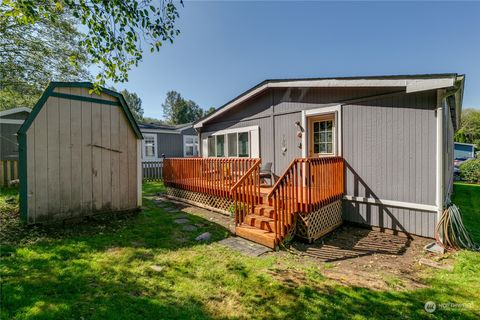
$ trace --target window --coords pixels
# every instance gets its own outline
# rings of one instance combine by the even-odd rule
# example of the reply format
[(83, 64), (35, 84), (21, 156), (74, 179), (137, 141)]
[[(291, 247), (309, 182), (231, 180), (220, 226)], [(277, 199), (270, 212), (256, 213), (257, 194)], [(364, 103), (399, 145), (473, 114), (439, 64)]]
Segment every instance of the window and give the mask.
[(315, 121), (313, 124), (313, 154), (333, 154), (333, 119), (329, 119), (327, 120)]
[(157, 148), (156, 141), (157, 135), (155, 134), (148, 134), (144, 133), (143, 148), (143, 154), (144, 158), (148, 159), (149, 158), (157, 158)]
[(216, 157), (225, 157), (225, 135), (219, 135), (217, 136), (216, 137)]
[(215, 155), (215, 136), (209, 136), (208, 139), (208, 157), (214, 157)]
[(249, 132), (240, 132), (242, 133), (238, 133), (238, 156), (241, 157), (249, 157), (250, 153), (249, 149)]
[(223, 134), (215, 135), (208, 137), (208, 156), (211, 157), (251, 157), (250, 146), (250, 131), (245, 132), (235, 132)]
[(184, 156), (187, 157), (193, 157), (198, 156), (198, 137), (196, 136), (183, 136), (184, 146)]

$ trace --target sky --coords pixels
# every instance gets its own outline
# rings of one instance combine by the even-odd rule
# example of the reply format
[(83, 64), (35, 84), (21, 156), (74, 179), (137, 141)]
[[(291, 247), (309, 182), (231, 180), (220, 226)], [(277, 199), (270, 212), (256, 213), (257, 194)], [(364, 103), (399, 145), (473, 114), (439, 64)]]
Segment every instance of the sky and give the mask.
[(163, 119), (162, 105), (168, 90), (179, 91), (185, 98), (193, 100), (203, 108), (219, 107), (249, 88), (266, 79), (289, 78), (444, 73), (466, 74), (464, 107), (480, 107), (480, 2), (357, 2), (322, 2), (246, 1), (242, 2), (222, 1), (185, 1), (178, 23), (181, 33), (173, 44), (165, 44), (158, 53), (147, 53), (139, 66), (131, 70), (128, 83), (114, 85), (137, 93), (143, 101), (144, 116)]

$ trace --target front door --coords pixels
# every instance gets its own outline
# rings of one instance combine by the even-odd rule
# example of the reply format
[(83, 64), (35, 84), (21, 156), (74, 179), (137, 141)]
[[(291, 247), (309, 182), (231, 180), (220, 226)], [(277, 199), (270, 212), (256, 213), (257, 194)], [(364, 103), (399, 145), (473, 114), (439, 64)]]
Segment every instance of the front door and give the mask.
[(308, 149), (309, 157), (316, 157), (334, 155), (336, 151), (335, 140), (335, 114), (326, 114), (328, 115), (314, 116), (308, 118)]

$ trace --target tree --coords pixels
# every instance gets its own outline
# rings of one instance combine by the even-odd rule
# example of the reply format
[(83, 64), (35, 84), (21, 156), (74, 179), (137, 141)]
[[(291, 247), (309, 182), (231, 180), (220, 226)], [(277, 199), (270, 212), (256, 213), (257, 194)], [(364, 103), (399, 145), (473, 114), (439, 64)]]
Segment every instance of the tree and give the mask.
[(119, 92), (122, 94), (126, 101), (134, 117), (137, 121), (142, 121), (143, 117), (144, 111), (142, 107), (142, 101), (140, 97), (135, 93), (133, 92), (129, 92), (129, 91), (125, 89)]
[(203, 110), (193, 101), (184, 99), (178, 92), (174, 91), (169, 91), (166, 98), (165, 102), (162, 104), (164, 115), (168, 123), (173, 124), (179, 124), (193, 122), (201, 118), (203, 114)]
[(477, 148), (480, 148), (480, 110), (472, 109), (466, 109), (462, 111), (461, 120), (461, 124), (459, 130), (456, 132), (454, 141), (458, 142), (471, 143), (476, 145)]
[(56, 19), (39, 18), (33, 23), (28, 24), (22, 23), (5, 14), (3, 6), (0, 5), (0, 110), (24, 106), (32, 107), (39, 97), (41, 93), (50, 81), (69, 81), (84, 80), (89, 78), (87, 56), (80, 44), (81, 33), (76, 30), (72, 17), (66, 14), (59, 14)]
[[(63, 14), (71, 14), (77, 21), (85, 27), (86, 31), (80, 42), (91, 61), (99, 66), (96, 78), (96, 89), (100, 85), (104, 85), (106, 78), (115, 82), (124, 82), (128, 80), (128, 71), (142, 60), (143, 54), (143, 45), (147, 46), (151, 52), (158, 51), (165, 41), (172, 42), (179, 32), (175, 25), (176, 20), (179, 16), (178, 11), (172, 0), (102, 0), (3, 0), (0, 6), (0, 16), (5, 17), (23, 25), (36, 25), (39, 21), (48, 20), (54, 24)], [(70, 55), (70, 59), (73, 64), (77, 63), (75, 55)]]
[(207, 116), (212, 113), (216, 111), (216, 108), (214, 107), (210, 107), (210, 108), (206, 110), (203, 112), (203, 116)]

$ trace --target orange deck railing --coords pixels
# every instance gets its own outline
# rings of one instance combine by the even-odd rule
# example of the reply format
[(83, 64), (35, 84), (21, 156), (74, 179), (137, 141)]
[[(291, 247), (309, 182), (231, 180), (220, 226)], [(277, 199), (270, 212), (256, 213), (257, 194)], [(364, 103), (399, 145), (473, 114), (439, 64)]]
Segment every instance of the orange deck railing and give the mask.
[(260, 187), (260, 165), (261, 161), (259, 158), (250, 169), (246, 172), (244, 176), (233, 185), (231, 189), (231, 193), (234, 202), (235, 220), (236, 225), (243, 223), (246, 215), (250, 213), (253, 213), (255, 205), (259, 204), (261, 200)]
[(209, 194), (222, 197), (231, 197), (231, 187), (235, 185), (246, 173), (254, 164), (260, 161), (259, 159), (245, 158), (168, 158), (164, 160), (164, 179), (165, 185), (181, 189)]

